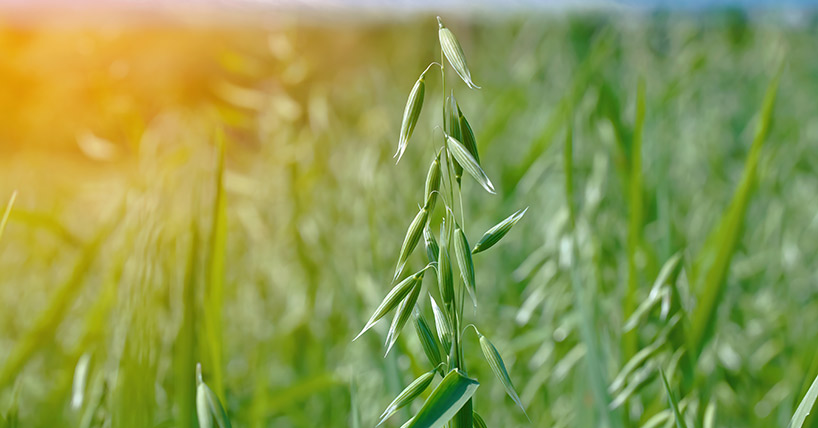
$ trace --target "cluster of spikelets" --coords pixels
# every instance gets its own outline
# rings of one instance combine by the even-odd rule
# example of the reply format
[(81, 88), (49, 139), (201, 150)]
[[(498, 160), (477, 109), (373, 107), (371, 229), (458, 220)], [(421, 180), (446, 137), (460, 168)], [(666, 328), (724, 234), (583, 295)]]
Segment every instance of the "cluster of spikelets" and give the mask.
[[(524, 215), (527, 209), (519, 210), (484, 233), (475, 246), (471, 247), (462, 226), (465, 219), (462, 206), (461, 181), (464, 171), (489, 193), (494, 194), (495, 188), (481, 164), (473, 131), (452, 94), (445, 97), (445, 66), (434, 61), (423, 71), (411, 90), (404, 110), (396, 158), (400, 162), (420, 116), (426, 91), (426, 75), (433, 65), (440, 67), (444, 89), (442, 145), (433, 158), (426, 177), (423, 204), (409, 225), (401, 247), (392, 281), (397, 283), (386, 295), (355, 339), (362, 335), (394, 309), (396, 313), (388, 330), (385, 347), (388, 355), (409, 318), (413, 318), (418, 337), (431, 366), (430, 370), (411, 382), (387, 407), (380, 416), (379, 425), (410, 403), (432, 385), (436, 374), (440, 374), (442, 379), (426, 399), (418, 413), (404, 424), (404, 428), (439, 427), (451, 421), (454, 427), (485, 427), (483, 419), (472, 409), (472, 398), (479, 385), (478, 381), (468, 376), (463, 362), (461, 338), (471, 326), (477, 335), (482, 352), (491, 369), (515, 403), (525, 411), (498, 350), (473, 324), (466, 325), (463, 320), (465, 293), (470, 296), (473, 306), (477, 308), (477, 292), (473, 256), (490, 248), (503, 238)], [(459, 77), (472, 89), (480, 89), (473, 81), (462, 49), (456, 37), (438, 18), (440, 50)], [(425, 274), (431, 269), (435, 270), (441, 304), (429, 293), (429, 298), (436, 328), (434, 334), (418, 306)], [(423, 237), (428, 262), (425, 267), (404, 277), (404, 271), (410, 256)], [(438, 242), (430, 226), (438, 198), (442, 200), (444, 206)], [(456, 198), (460, 200), (460, 223), (456, 218), (453, 203)], [(452, 254), (458, 267), (460, 281), (454, 281)]]

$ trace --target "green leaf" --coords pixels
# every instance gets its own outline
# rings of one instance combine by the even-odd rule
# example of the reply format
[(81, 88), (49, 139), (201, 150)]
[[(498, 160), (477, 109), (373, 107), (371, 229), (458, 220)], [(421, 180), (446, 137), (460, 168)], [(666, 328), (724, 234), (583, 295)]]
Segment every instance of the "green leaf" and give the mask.
[(697, 306), (691, 318), (691, 333), (689, 337), (689, 348), (694, 358), (700, 354), (714, 327), (717, 310), (724, 294), (726, 279), (733, 255), (741, 237), (745, 216), (752, 192), (762, 147), (770, 129), (781, 69), (768, 86), (763, 103), (755, 135), (744, 169), (741, 180), (735, 192), (728, 208), (719, 225), (709, 237), (696, 266), (703, 268), (704, 276), (696, 282)]
[(409, 404), (424, 391), (426, 390), (433, 380), (437, 369), (432, 369), (432, 370), (423, 374), (417, 378), (401, 391), (398, 395), (387, 407), (381, 415), (377, 426), (379, 426), (401, 408)]
[(494, 245), (507, 234), (516, 223), (524, 216), (527, 211), (528, 207), (519, 210), (497, 224), (485, 232), (472, 251), (472, 255), (486, 250)]
[(415, 416), (406, 424), (406, 428), (439, 428), (445, 425), (474, 394), (479, 386), (479, 381), (468, 377), (458, 369), (452, 369), (436, 387)]
[(475, 412), (473, 414), (473, 424), (474, 428), (487, 428), (487, 426), (485, 422), (480, 415)]
[(677, 428), (686, 428), (686, 425), (682, 416), (680, 413), (678, 403), (671, 390), (668, 382), (663, 370), (659, 369), (668, 398), (668, 400), (672, 409), (676, 424)]
[(500, 354), (494, 345), (483, 335), (475, 329), (479, 337), (480, 346), (484, 356), (494, 374), (501, 382), (506, 392), (519, 407), (528, 419), (528, 416), (522, 403), (513, 385), (507, 370)]
[(818, 377), (816, 377), (809, 389), (794, 413), (788, 428), (801, 428), (810, 412), (818, 396)]
[(446, 136), (448, 149), (454, 158), (463, 168), (467, 172), (487, 191), (492, 194), (496, 193), (492, 183), (477, 161), (462, 143), (450, 135)]

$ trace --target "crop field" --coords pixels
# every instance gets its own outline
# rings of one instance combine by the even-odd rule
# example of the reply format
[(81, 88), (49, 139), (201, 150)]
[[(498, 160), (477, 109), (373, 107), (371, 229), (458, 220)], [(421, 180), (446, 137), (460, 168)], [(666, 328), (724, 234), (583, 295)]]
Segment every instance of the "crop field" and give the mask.
[(503, 15), (442, 14), (333, 20), (284, 15), (268, 23), (87, 20), (73, 22), (0, 19), (0, 427), (376, 427), (585, 427), (818, 428), (813, 406), (818, 390), (818, 21), (807, 12), (717, 10), (705, 12), (598, 12)]

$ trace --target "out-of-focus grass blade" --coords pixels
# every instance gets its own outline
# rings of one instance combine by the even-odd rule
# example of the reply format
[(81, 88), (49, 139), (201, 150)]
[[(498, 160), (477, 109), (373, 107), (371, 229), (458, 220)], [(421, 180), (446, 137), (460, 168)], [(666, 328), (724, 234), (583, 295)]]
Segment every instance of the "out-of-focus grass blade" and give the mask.
[(588, 83), (612, 51), (614, 37), (611, 31), (603, 30), (593, 44), (594, 48), (585, 58), (574, 74), (574, 79), (569, 90), (563, 97), (534, 140), (529, 146), (530, 148), (524, 156), (520, 157), (521, 161), (517, 168), (509, 168), (509, 173), (503, 177), (504, 188), (515, 188), (523, 177), (548, 149), (565, 122), (572, 119), (573, 107), (582, 97), (590, 85)]
[(72, 386), (71, 408), (75, 410), (79, 409), (83, 405), (87, 380), (90, 365), (91, 355), (87, 353), (81, 356), (75, 367)]
[(361, 420), (359, 403), (357, 389), (356, 384), (354, 378), (350, 382), (350, 401), (352, 408), (350, 412), (350, 428), (361, 428), (362, 425)]
[(729, 207), (718, 226), (708, 239), (708, 246), (701, 252), (707, 258), (698, 260), (699, 268), (706, 269), (703, 277), (699, 278), (695, 292), (698, 293), (697, 305), (692, 316), (689, 340), (689, 349), (694, 359), (700, 354), (714, 325), (716, 312), (725, 288), (726, 278), (733, 254), (741, 236), (745, 214), (752, 192), (762, 148), (769, 132), (781, 71), (779, 69), (766, 91), (754, 139), (746, 162), (741, 180), (734, 194)]
[(474, 394), (479, 386), (477, 380), (468, 377), (458, 369), (451, 370), (432, 392), (416, 415), (406, 424), (406, 428), (439, 428), (445, 425)]
[(681, 414), (680, 414), (678, 402), (674, 396), (672, 392), (666, 377), (663, 370), (660, 369), (660, 373), (663, 383), (666, 392), (668, 397), (668, 400), (672, 409), (676, 424), (677, 428), (687, 428), (683, 418)]
[(61, 321), (81, 289), (86, 275), (97, 255), (101, 246), (120, 222), (124, 209), (119, 209), (112, 220), (101, 228), (83, 250), (68, 278), (52, 293), (52, 297), (47, 307), (39, 315), (33, 326), (24, 336), (19, 339), (0, 369), (0, 390), (3, 390), (16, 377), (38, 348), (49, 342), (53, 337)]
[(216, 141), (218, 151), (214, 187), (215, 192), (212, 209), (212, 220), (207, 251), (207, 283), (204, 296), (205, 310), (204, 322), (205, 332), (206, 364), (212, 372), (211, 377), (211, 384), (215, 393), (220, 399), (224, 399), (222, 364), (223, 339), (222, 334), (226, 247), (227, 231), (227, 213), (224, 186), (224, 173), (225, 139), (223, 131), (218, 130)]
[(20, 383), (19, 381), (15, 383), (14, 388), (12, 392), (12, 397), (11, 402), (7, 411), (6, 411), (4, 428), (18, 428), (19, 424), (19, 397)]
[(815, 403), (816, 399), (818, 399), (818, 377), (816, 377), (809, 389), (797, 408), (787, 428), (801, 428)]
[[(643, 204), (642, 137), (645, 113), (645, 86), (644, 79), (640, 77), (637, 89), (635, 125), (633, 133), (628, 174), (629, 184), (628, 198), (629, 206), (627, 252), (628, 279), (627, 289), (623, 306), (623, 318), (629, 318), (635, 311), (638, 288), (638, 272), (636, 262), (637, 253), (641, 244), (643, 216)], [(631, 357), (637, 350), (637, 335), (635, 331), (626, 330), (622, 338), (623, 354), (626, 359)]]
[(14, 191), (11, 196), (9, 201), (4, 211), (2, 218), (0, 218), (0, 238), (2, 238), (6, 225), (17, 195), (17, 191)]
[[(200, 275), (199, 248), (200, 243), (199, 228), (194, 216), (190, 226), (190, 245), (182, 289), (182, 321), (175, 341), (174, 358), (175, 366), (174, 373), (176, 385), (175, 392), (175, 398), (179, 407), (178, 422), (180, 426), (192, 426), (195, 415), (193, 411), (195, 407), (196, 393), (196, 385), (188, 380), (194, 373), (194, 368), (197, 360), (196, 353), (197, 346), (196, 335), (196, 324), (197, 288), (199, 288)], [(193, 202), (192, 207), (198, 207), (198, 203)]]
[(716, 428), (715, 422), (716, 418), (716, 404), (715, 400), (711, 399), (706, 408), (704, 414), (702, 428)]

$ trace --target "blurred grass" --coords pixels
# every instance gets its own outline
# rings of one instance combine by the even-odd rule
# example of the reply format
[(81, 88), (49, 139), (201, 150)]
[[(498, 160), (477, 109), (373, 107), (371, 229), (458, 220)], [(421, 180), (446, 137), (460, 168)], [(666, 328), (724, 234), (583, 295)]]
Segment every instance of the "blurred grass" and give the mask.
[[(387, 287), (405, 221), (419, 195), (408, 183), (422, 181), (440, 105), (427, 105), (402, 163), (392, 162), (403, 102), (418, 73), (436, 56), (436, 20), (427, 17), (380, 22), (295, 23), (271, 28), (132, 26), (0, 27), (0, 201), (19, 191), (0, 245), (0, 415), (16, 414), (22, 426), (194, 426), (194, 363), (202, 361), (206, 377), (237, 427), (369, 426), (405, 384), (425, 370), (413, 335), (402, 335), (388, 359), (380, 358), (384, 327), (354, 343), (349, 342)], [(501, 191), (497, 198), (471, 198), (473, 183), (464, 183), (470, 240), (522, 205), (532, 208), (490, 258), (478, 260), (481, 308), (534, 426), (666, 426), (675, 422), (657, 369), (665, 369), (682, 417), (699, 427), (713, 407), (717, 426), (785, 427), (818, 372), (818, 313), (816, 215), (818, 155), (816, 21), (810, 14), (786, 25), (779, 16), (725, 10), (704, 16), (664, 13), (638, 16), (560, 15), (489, 19), (445, 18), (461, 40), (480, 91), (456, 90), (476, 135), (485, 169)], [(473, 402), (489, 426), (530, 426), (481, 359), (476, 343), (464, 344), (470, 375), (482, 380)], [(623, 325), (649, 293), (662, 265), (679, 251), (682, 261), (659, 284), (665, 295), (626, 336)], [(650, 355), (622, 380), (628, 398), (611, 410), (612, 382), (631, 357), (652, 346)], [(69, 407), (74, 368), (84, 354), (91, 356), (82, 408)], [(412, 413), (402, 411), (386, 425), (397, 426)], [(803, 426), (818, 427), (818, 418), (810, 417)], [(422, 266), (415, 256), (407, 270)]]

